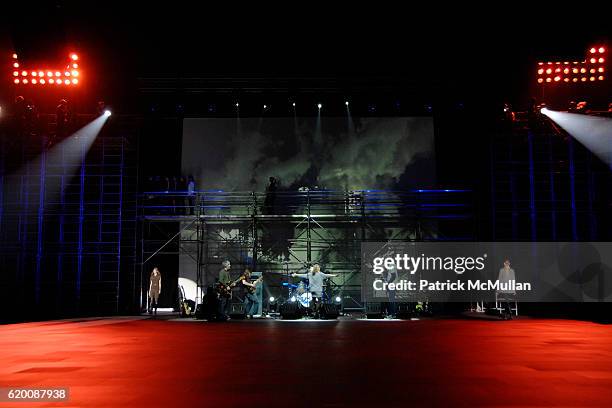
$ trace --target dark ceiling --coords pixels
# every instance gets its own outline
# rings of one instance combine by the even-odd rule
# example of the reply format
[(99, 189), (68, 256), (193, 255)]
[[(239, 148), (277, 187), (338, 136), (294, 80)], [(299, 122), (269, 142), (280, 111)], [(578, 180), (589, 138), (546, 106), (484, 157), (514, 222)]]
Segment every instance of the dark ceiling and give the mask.
[(238, 3), (227, 3), (223, 6), (192, 7), (186, 3), (153, 5), (149, 2), (130, 7), (112, 2), (56, 2), (30, 9), (27, 5), (11, 14), (3, 31), (3, 45), (17, 50), (24, 59), (55, 58), (70, 49), (78, 50), (98, 80), (92, 91), (113, 99), (132, 99), (139, 95), (161, 93), (176, 89), (176, 79), (181, 78), (180, 86), (197, 89), (201, 92), (234, 89), (237, 83), (260, 91), (288, 89), (293, 92), (336, 86), (344, 93), (398, 85), (403, 91), (425, 93), (431, 89), (461, 95), (489, 95), (522, 103), (528, 98), (531, 69), (535, 61), (542, 58), (571, 57), (582, 58), (587, 47), (594, 43), (606, 42), (609, 37), (608, 21), (597, 22), (598, 13), (584, 9), (584, 16), (574, 12), (558, 17), (514, 4), (498, 4), (495, 10), (452, 10), (442, 5), (423, 10), (393, 2), (386, 6), (346, 4), (342, 7), (310, 2), (298, 4), (244, 6)]

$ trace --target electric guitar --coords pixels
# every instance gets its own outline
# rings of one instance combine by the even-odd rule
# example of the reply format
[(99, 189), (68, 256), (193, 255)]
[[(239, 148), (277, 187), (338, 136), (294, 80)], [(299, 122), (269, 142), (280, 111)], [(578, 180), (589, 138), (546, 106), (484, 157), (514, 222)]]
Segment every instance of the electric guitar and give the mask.
[(226, 298), (230, 298), (232, 294), (232, 290), (236, 285), (237, 283), (241, 281), (243, 277), (241, 275), (241, 277), (234, 281), (228, 284), (221, 282), (217, 282), (216, 285), (216, 290), (219, 296), (222, 297)]
[(256, 290), (256, 287), (259, 283), (263, 281), (263, 275), (258, 278), (258, 279), (251, 283), (256, 286), (247, 286), (246, 285), (246, 289), (249, 294), (254, 294)]

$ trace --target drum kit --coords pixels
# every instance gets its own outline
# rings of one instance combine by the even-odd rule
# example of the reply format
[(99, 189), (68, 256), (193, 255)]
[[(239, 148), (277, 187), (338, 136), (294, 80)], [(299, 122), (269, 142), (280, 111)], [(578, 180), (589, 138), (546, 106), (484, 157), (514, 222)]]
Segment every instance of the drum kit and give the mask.
[[(294, 284), (285, 282), (281, 284), (289, 289), (289, 302), (296, 302), (304, 308), (310, 308), (312, 300), (312, 294), (310, 293), (308, 284), (302, 281), (298, 284)], [(326, 295), (327, 294), (323, 293), (323, 301), (327, 300), (326, 299)]]

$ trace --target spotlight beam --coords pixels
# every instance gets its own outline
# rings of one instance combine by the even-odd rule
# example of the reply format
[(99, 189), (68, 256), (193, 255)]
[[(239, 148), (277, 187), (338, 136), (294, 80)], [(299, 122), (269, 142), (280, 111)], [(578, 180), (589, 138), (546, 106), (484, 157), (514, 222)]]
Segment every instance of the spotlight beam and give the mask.
[[(60, 204), (62, 195), (80, 167), (83, 174), (85, 156), (108, 118), (108, 115), (101, 115), (49, 150), (43, 150), (39, 156), (25, 164), (14, 173), (9, 176), (9, 188), (14, 189), (25, 188), (27, 194), (34, 196), (38, 193), (39, 200), (37, 212), (38, 220), (36, 269), (34, 280), (36, 302), (39, 302), (42, 285), (42, 281), (40, 269), (40, 261), (43, 248), (42, 244), (43, 228), (42, 219), (46, 211)], [(30, 169), (38, 169), (39, 184), (20, 184), (18, 180), (26, 175), (30, 174)], [(60, 167), (68, 170), (63, 174), (69, 178), (66, 183), (62, 182), (63, 177), (58, 177), (53, 173), (48, 175), (49, 169)], [(81, 261), (79, 260), (77, 270), (77, 287), (80, 283), (81, 269)], [(83, 195), (83, 182), (81, 178), (81, 198)]]
[[(86, 155), (109, 116), (107, 115), (101, 115), (62, 141), (23, 166), (10, 176), (17, 176), (23, 174), (27, 174), (27, 169), (41, 168), (41, 164), (45, 168), (49, 166), (63, 166), (67, 168), (75, 168), (84, 160)], [(55, 179), (50, 179), (45, 181), (44, 188), (47, 192), (48, 196), (45, 205), (47, 206), (54, 203), (60, 192), (59, 181)], [(68, 161), (66, 157), (72, 157)]]
[(573, 113), (554, 111), (544, 108), (540, 112), (546, 116), (557, 125), (586, 147), (601, 160), (609, 166), (612, 170), (612, 119), (608, 118)]

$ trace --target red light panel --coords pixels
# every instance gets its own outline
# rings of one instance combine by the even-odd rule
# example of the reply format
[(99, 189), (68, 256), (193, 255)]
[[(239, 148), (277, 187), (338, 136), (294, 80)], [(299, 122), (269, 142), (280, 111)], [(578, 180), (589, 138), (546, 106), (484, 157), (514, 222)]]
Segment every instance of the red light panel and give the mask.
[[(574, 61), (570, 63), (575, 66), (571, 68), (567, 67), (550, 67), (552, 65), (558, 66), (561, 65), (569, 65), (570, 61), (556, 61), (538, 62), (536, 70), (537, 74), (537, 84), (581, 82), (603, 80), (603, 75), (596, 76), (606, 71), (604, 66), (593, 66), (593, 64), (603, 64), (606, 62), (604, 57), (607, 50), (604, 46), (597, 45), (587, 50), (588, 57), (581, 61)], [(578, 74), (591, 74), (588, 76), (577, 77), (573, 75)], [(549, 74), (545, 79), (541, 76), (545, 74)], [(550, 66), (546, 68), (541, 66), (545, 64)]]
[[(32, 70), (12, 71), (13, 83), (18, 84), (58, 84), (75, 85), (79, 83), (78, 79), (74, 82), (73, 78), (79, 76), (78, 64), (76, 62), (79, 58), (76, 53), (70, 53), (69, 58), (63, 68), (55, 69), (40, 69)], [(13, 68), (19, 68), (20, 64), (17, 58), (17, 54), (13, 53), (12, 55), (13, 59), (12, 64)]]

